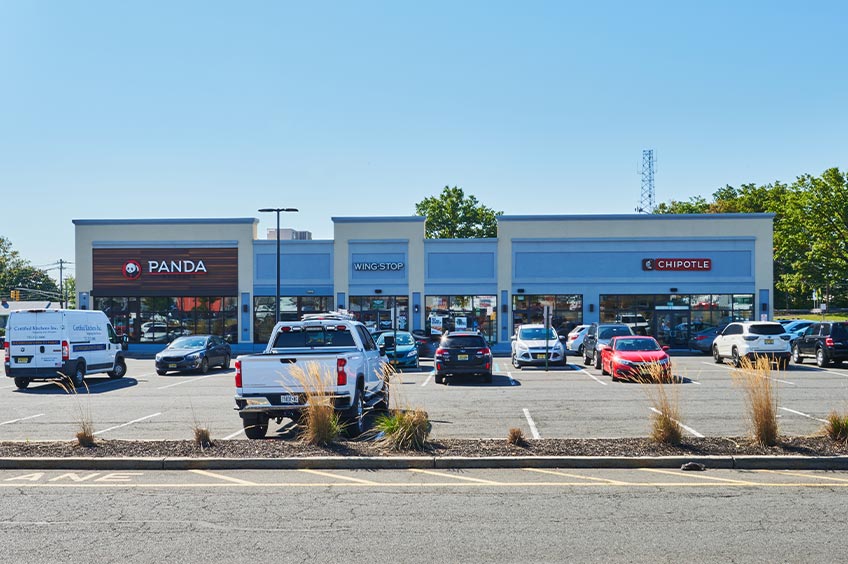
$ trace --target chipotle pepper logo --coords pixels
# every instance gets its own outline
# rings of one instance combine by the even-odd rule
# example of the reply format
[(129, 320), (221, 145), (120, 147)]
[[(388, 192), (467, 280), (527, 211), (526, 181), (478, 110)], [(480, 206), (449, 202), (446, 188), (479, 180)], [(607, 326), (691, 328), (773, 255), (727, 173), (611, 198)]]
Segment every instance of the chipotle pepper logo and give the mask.
[(123, 277), (129, 280), (136, 280), (140, 277), (142, 272), (140, 263), (135, 260), (129, 260), (124, 263), (122, 270)]

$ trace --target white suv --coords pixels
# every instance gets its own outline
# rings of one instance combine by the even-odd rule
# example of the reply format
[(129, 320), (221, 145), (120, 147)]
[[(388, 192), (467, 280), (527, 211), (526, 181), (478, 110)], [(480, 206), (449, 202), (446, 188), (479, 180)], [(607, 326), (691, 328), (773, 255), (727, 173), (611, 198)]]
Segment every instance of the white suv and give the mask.
[(790, 336), (781, 324), (776, 322), (756, 322), (748, 321), (731, 323), (725, 327), (723, 331), (715, 337), (712, 348), (712, 352), (716, 363), (722, 363), (726, 357), (732, 359), (733, 365), (739, 367), (742, 356), (753, 360), (757, 357), (764, 356), (777, 363), (781, 369), (786, 369), (791, 355)]
[(564, 336), (560, 337), (553, 328), (547, 328), (542, 324), (527, 324), (518, 326), (515, 335), (511, 338), (512, 350), (511, 358), (513, 366), (519, 369), (527, 365), (537, 365), (554, 364), (565, 365), (565, 353), (563, 344)]

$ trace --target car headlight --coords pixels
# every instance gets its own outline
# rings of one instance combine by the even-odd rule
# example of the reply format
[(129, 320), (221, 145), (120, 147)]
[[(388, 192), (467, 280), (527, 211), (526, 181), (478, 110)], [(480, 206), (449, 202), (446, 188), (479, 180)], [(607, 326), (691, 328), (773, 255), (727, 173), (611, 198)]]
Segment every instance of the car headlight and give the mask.
[(186, 356), (186, 360), (196, 360), (200, 358), (202, 354), (198, 353), (194, 353)]
[(525, 352), (529, 351), (529, 349), (527, 345), (523, 343), (517, 342), (516, 345), (516, 350), (518, 351)]
[(661, 365), (665, 365), (669, 363), (670, 361), (670, 359), (669, 358), (665, 358), (657, 361), (657, 364)]
[(635, 363), (625, 359), (618, 357), (614, 357), (614, 361), (620, 364), (628, 366), (633, 366), (636, 364)]
[(557, 342), (553, 347), (553, 351), (561, 354), (563, 350), (563, 347), (561, 343)]
[(158, 362), (161, 360), (161, 356), (160, 354), (156, 354), (155, 357), (155, 361)]
[(415, 350), (413, 350), (406, 354), (406, 356), (409, 358), (413, 358), (417, 356), (417, 351)]

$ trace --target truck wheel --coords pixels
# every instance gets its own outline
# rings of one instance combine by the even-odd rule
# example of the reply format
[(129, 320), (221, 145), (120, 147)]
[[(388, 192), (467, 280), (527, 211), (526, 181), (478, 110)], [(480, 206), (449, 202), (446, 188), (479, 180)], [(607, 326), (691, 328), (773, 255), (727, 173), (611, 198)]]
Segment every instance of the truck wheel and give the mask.
[(445, 379), (444, 375), (435, 374), (435, 383), (438, 384), (443, 384), (445, 380)]
[(268, 420), (259, 416), (250, 416), (248, 417), (242, 417), (244, 432), (248, 439), (256, 440), (265, 438), (268, 427)]
[(732, 350), (732, 363), (734, 367), (739, 368), (741, 365), (741, 359), (737, 348), (734, 347)]
[(123, 358), (118, 358), (115, 363), (114, 368), (112, 371), (107, 372), (109, 378), (114, 379), (118, 379), (123, 377), (126, 373), (127, 369), (126, 364)]
[(30, 380), (26, 378), (19, 377), (15, 377), (14, 382), (17, 388), (20, 389), (25, 389), (29, 386), (30, 382)]
[(205, 374), (208, 373), (209, 369), (209, 363), (208, 358), (204, 357), (202, 360), (198, 370), (201, 374)]
[(355, 438), (362, 434), (365, 430), (366, 426), (363, 400), (361, 391), (357, 387), (354, 397), (352, 406), (344, 412), (342, 417), (344, 425), (343, 430), (345, 436), (349, 438)]
[(583, 358), (583, 364), (588, 366), (589, 365), (591, 364), (591, 358), (587, 355), (585, 350), (584, 349)]
[(76, 364), (76, 366), (72, 378), (72, 382), (75, 387), (81, 387), (84, 385), (85, 371), (85, 363), (81, 361)]

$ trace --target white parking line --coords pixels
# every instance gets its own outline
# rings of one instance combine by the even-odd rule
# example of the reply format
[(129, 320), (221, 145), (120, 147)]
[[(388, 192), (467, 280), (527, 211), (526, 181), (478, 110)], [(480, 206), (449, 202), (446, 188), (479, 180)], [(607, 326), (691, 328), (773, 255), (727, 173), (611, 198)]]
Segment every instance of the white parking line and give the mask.
[(223, 438), (222, 440), (229, 440), (235, 438), (236, 436), (243, 435), (243, 429), (244, 428), (240, 429), (236, 432)]
[[(728, 370), (738, 370), (737, 368), (731, 365), (727, 364), (715, 364), (704, 362), (701, 364), (706, 364), (712, 366), (717, 366), (726, 368)], [(771, 380), (782, 383), (794, 386), (796, 385), (794, 382), (788, 381), (773, 377), (770, 377)]]
[(433, 376), (433, 372), (430, 372), (425, 380), (421, 385), (422, 387), (427, 385), (429, 383)]
[(785, 411), (817, 421), (824, 423), (827, 423), (827, 421), (822, 419), (817, 418), (807, 414), (791, 409), (783, 407), (779, 407), (779, 409)]
[(23, 421), (36, 418), (45, 415), (43, 414), (36, 414), (38, 415), (34, 415), (26, 417), (16, 419), (2, 422), (0, 422), (0, 425), (3, 425), (15, 423), (21, 421)]
[(130, 425), (136, 423), (155, 417), (161, 415), (161, 412), (153, 414), (135, 420), (105, 429), (92, 433), (96, 435), (110, 431)]
[(589, 376), (597, 382), (605, 386), (609, 384), (608, 383), (604, 381), (601, 380), (589, 372), (585, 369), (579, 369), (578, 371), (585, 374)]
[(191, 382), (195, 382), (201, 380), (215, 376), (219, 374), (210, 374), (208, 375), (199, 377), (195, 377), (187, 379), (171, 384), (156, 388), (159, 390), (170, 388)]
[[(698, 438), (704, 438), (704, 435), (674, 419), (670, 419), (678, 424), (682, 428), (691, 434)], [(648, 408), (653, 412), (659, 414), (663, 413), (657, 409), (653, 407)]]
[(534, 439), (540, 439), (541, 437), (535, 423), (531, 417), (528, 409), (524, 408), (523, 411), (526, 418), (528, 422), (532, 435)]

